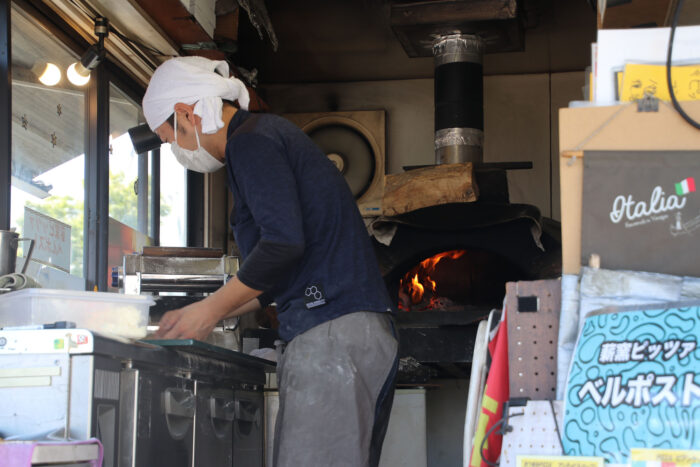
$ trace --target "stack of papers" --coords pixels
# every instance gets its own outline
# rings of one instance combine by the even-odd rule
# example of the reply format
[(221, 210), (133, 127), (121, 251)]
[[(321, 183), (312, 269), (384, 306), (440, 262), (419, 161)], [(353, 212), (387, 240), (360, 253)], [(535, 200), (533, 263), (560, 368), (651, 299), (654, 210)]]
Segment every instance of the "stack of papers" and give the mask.
[[(597, 41), (592, 47), (592, 71), (590, 77), (590, 91), (589, 99), (599, 105), (612, 105), (620, 101), (632, 101), (640, 99), (649, 94), (663, 100), (671, 100), (666, 77), (666, 58), (671, 28), (651, 28), (646, 29), (599, 30)], [(700, 99), (700, 49), (697, 45), (700, 41), (700, 26), (677, 27), (673, 44), (672, 79), (674, 93), (679, 101)]]

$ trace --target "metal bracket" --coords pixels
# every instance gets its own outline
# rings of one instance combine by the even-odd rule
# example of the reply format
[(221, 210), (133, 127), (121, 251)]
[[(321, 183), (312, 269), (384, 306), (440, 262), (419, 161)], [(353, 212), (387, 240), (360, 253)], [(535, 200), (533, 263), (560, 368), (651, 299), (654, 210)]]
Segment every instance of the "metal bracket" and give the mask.
[(637, 100), (637, 112), (658, 112), (659, 106), (659, 99), (654, 96), (654, 95), (646, 93), (642, 99)]

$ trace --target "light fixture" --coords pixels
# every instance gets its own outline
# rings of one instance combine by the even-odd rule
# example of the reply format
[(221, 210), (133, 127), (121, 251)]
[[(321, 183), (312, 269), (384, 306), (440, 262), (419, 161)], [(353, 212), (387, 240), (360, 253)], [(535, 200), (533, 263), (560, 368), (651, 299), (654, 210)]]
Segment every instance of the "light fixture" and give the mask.
[(52, 63), (42, 62), (36, 62), (32, 68), (32, 72), (36, 75), (39, 81), (43, 84), (47, 86), (53, 86), (57, 84), (61, 79), (61, 72), (60, 68), (56, 65)]
[(98, 38), (98, 43), (91, 45), (81, 58), (79, 62), (76, 62), (70, 65), (67, 71), (67, 76), (70, 82), (77, 86), (84, 86), (89, 80), (91, 71), (99, 65), (104, 58), (106, 53), (104, 46), (104, 40), (107, 36), (109, 31), (109, 26), (108, 19), (103, 17), (99, 17), (95, 19), (95, 33)]
[(90, 70), (84, 68), (80, 62), (75, 62), (68, 67), (67, 72), (67, 77), (71, 83), (77, 86), (82, 86), (88, 83), (90, 78)]
[(162, 142), (160, 137), (150, 130), (148, 124), (144, 123), (135, 127), (127, 129), (132, 141), (133, 147), (137, 154), (142, 154), (161, 147)]

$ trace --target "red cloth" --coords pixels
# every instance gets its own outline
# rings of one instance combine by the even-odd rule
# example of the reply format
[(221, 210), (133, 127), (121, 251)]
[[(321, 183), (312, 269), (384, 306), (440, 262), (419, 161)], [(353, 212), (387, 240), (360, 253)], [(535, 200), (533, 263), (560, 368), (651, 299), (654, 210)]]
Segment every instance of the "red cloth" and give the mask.
[[(509, 398), (508, 338), (507, 331), (507, 318), (505, 310), (503, 318), (499, 324), (498, 330), (488, 346), (492, 361), (487, 378), (481, 410), (476, 428), (470, 463), (470, 467), (488, 467), (487, 463), (481, 458), (481, 446), (485, 435), (503, 416), (503, 405)], [(486, 459), (492, 463), (496, 463), (500, 457), (502, 438), (497, 432), (501, 431), (500, 426), (490, 434), (486, 443), (484, 443), (483, 454)]]

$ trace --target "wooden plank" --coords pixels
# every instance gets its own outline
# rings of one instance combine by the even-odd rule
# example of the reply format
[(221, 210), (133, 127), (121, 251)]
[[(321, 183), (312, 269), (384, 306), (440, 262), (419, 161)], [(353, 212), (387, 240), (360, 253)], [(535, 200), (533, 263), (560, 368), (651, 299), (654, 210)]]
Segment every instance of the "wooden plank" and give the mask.
[(240, 8), (236, 8), (233, 12), (218, 16), (217, 15), (214, 37), (215, 40), (226, 39), (237, 41), (238, 39), (239, 15)]
[[(526, 397), (542, 400), (554, 400), (556, 396), (557, 349), (561, 300), (561, 283), (558, 279), (526, 282), (509, 282), (506, 286), (506, 301), (508, 329), (509, 375), (511, 397)], [(536, 309), (519, 309), (519, 297), (536, 297)]]
[(99, 457), (99, 447), (95, 442), (94, 444), (62, 445), (58, 444), (54, 445), (37, 445), (34, 449), (31, 461), (32, 465), (37, 464), (50, 464), (83, 462), (97, 460)]
[(144, 246), (142, 252), (143, 256), (156, 257), (178, 257), (201, 258), (221, 258), (224, 254), (221, 249), (192, 247), (158, 247)]
[(516, 18), (517, 14), (516, 0), (439, 0), (435, 1), (425, 1), (395, 4), (391, 5), (391, 26), (404, 26), (425, 24), (484, 21)]
[(458, 164), (446, 164), (414, 170), (399, 174), (387, 175), (383, 201), (383, 215), (388, 216), (394, 216), (426, 207), (444, 204), (477, 201), (478, 191), (473, 175), (473, 167), (471, 163), (460, 163)]
[(674, 3), (673, 0), (632, 0), (626, 3), (616, 4), (607, 7), (598, 15), (598, 25), (599, 29), (617, 29), (637, 27), (654, 27), (668, 25), (667, 21), (670, 17), (669, 13)]
[[(163, 31), (179, 45), (201, 42), (210, 42), (211, 39), (201, 25), (198, 24), (194, 17), (179, 0), (136, 0), (139, 6), (161, 27)], [(221, 52), (216, 52), (218, 59), (222, 59), (226, 56)]]

